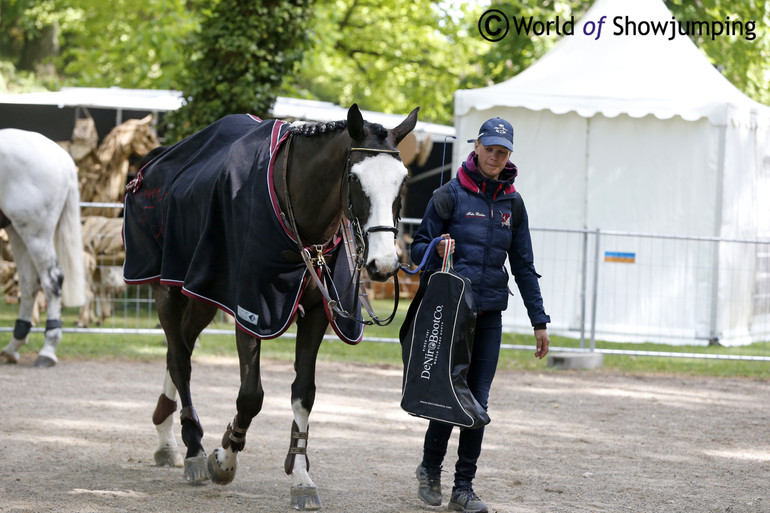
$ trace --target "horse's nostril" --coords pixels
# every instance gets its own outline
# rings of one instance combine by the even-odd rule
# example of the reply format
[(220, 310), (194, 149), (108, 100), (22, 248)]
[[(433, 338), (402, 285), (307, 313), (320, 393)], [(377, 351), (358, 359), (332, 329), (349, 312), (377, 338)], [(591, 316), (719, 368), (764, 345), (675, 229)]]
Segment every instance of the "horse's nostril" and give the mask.
[(375, 281), (385, 281), (396, 273), (398, 269), (398, 265), (378, 265), (378, 260), (372, 260), (366, 265), (366, 269), (368, 273), (370, 278)]

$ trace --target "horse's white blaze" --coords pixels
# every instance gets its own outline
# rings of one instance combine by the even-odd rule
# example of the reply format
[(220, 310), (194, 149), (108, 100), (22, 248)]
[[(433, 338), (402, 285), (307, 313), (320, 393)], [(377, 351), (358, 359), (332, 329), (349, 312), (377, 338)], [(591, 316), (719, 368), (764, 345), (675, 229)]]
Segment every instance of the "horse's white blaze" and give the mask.
[[(295, 458), (292, 474), (293, 482), (293, 486), (316, 487), (309, 475), (305, 457), (298, 454)], [(298, 399), (292, 402), (292, 408), (294, 415), (294, 420), (298, 427), (299, 432), (307, 432), (309, 421), (309, 412), (302, 406), (301, 401)], [(299, 447), (307, 447), (307, 440), (299, 439), (297, 445)]]
[[(385, 154), (377, 154), (362, 161), (352, 166), (351, 171), (358, 179), (364, 192), (369, 199), (371, 206), (368, 222), (362, 227), (365, 233), (369, 227), (378, 226), (393, 226), (393, 202), (400, 193), (403, 182), (408, 173), (402, 162), (391, 155)], [(396, 270), (398, 266), (398, 258), (393, 233), (386, 231), (369, 233), (369, 247), (368, 258), (369, 262), (373, 262), (380, 272), (388, 274)]]

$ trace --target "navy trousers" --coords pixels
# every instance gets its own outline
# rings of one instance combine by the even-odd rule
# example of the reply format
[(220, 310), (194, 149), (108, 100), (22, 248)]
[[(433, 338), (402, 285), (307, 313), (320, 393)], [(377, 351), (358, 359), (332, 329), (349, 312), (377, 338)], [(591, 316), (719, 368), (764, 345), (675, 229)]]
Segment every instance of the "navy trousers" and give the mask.
[[(469, 388), (480, 405), (487, 411), (489, 393), (496, 370), (500, 351), (502, 331), (501, 311), (481, 312), (477, 317), (471, 360), (467, 376), (467, 380)], [(460, 429), (458, 449), (458, 459), (456, 463), (454, 480), (455, 488), (469, 485), (475, 476), (483, 439), (484, 427), (476, 429)], [(442, 422), (430, 421), (425, 437), (423, 451), (423, 466), (427, 469), (437, 469), (441, 466), (447, 451), (448, 442), (454, 426)]]

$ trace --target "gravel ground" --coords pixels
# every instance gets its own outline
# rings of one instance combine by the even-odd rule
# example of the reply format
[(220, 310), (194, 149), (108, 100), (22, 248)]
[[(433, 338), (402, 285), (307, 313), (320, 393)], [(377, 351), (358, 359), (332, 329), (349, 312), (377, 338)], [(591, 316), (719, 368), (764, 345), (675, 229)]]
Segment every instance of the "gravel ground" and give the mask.
[[(602, 371), (545, 371), (539, 372), (499, 372), (490, 397), (490, 418), (475, 487), (492, 512), (640, 512), (770, 512), (770, 380), (727, 379), (656, 376), (634, 377)], [(252, 424), (234, 483), (193, 487), (184, 482), (181, 469), (157, 468), (152, 460), (157, 438), (150, 419), (163, 379), (163, 362), (65, 361), (48, 370), (31, 367), (35, 355), (26, 354), (19, 365), (0, 366), (0, 512), (75, 512), (290, 511), (289, 493), (291, 479), (282, 472), (292, 419), (289, 401), (292, 365), (286, 362), (263, 361), (263, 380), (266, 396), (263, 410)], [(417, 512), (445, 510), (422, 505), (416, 497), (415, 467), (419, 461), (425, 422), (399, 409), (401, 368), (318, 362), (318, 395), (311, 419), (309, 450), (312, 476), (319, 489), (325, 512)], [(203, 442), (209, 453), (219, 444), (224, 429), (233, 416), (238, 384), (237, 362), (229, 359), (194, 360), (193, 393), (206, 434)], [(445, 498), (451, 485), (453, 458), (444, 474)], [(449, 453), (456, 449), (455, 435)]]

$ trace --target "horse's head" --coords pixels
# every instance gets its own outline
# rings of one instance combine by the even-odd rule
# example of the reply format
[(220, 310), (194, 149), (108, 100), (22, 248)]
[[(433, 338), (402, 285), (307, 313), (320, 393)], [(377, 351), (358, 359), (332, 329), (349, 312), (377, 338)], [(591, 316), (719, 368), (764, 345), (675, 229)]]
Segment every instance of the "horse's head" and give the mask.
[(366, 269), (372, 280), (383, 281), (397, 272), (399, 263), (394, 238), (398, 231), (396, 226), (401, 206), (401, 191), (408, 173), (400, 158), (397, 148), (400, 141), (415, 128), (419, 107), (414, 109), (400, 125), (389, 130), (378, 124), (365, 122), (356, 104), (348, 110), (347, 129), (353, 141), (348, 155), (347, 192), (348, 203), (345, 207), (346, 216), (353, 222), (358, 242), (363, 245)]

